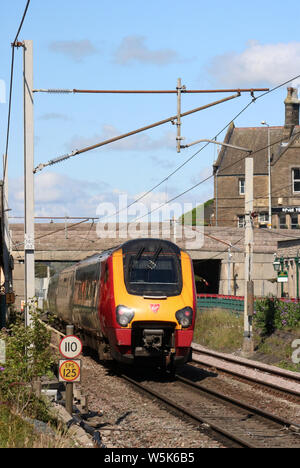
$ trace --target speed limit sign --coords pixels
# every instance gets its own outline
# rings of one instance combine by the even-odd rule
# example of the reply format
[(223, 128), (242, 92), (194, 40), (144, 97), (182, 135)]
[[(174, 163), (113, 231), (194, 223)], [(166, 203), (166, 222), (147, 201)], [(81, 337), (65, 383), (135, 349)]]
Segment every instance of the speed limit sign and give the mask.
[(80, 355), (82, 351), (83, 346), (81, 340), (77, 337), (74, 335), (68, 335), (61, 340), (59, 347), (60, 354), (64, 357), (70, 359), (74, 359)]
[(76, 382), (80, 382), (81, 378), (81, 361), (79, 360), (60, 360), (59, 363), (59, 381), (63, 381), (71, 383)]

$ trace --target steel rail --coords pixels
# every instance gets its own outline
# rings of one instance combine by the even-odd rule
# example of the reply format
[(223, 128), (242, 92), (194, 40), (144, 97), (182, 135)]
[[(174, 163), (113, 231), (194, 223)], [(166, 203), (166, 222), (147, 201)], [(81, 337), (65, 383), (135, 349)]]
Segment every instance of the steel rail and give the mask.
[[(232, 442), (237, 443), (240, 447), (245, 448), (255, 448), (257, 447), (249, 442), (249, 441), (232, 434), (221, 427), (217, 425), (209, 423), (205, 418), (201, 418), (197, 416), (187, 409), (179, 405), (172, 401), (168, 398), (160, 394), (154, 390), (138, 382), (126, 375), (113, 368), (114, 372), (121, 378), (140, 390), (154, 397), (160, 401), (164, 404), (177, 412), (182, 414), (187, 417), (195, 423), (200, 424), (204, 424), (210, 427), (207, 428), (227, 439)], [(64, 334), (50, 326), (44, 322), (40, 320), (40, 322), (44, 324), (48, 330), (61, 336), (65, 336)], [(50, 345), (54, 348), (58, 349), (58, 345)], [(110, 369), (112, 364), (109, 364)]]
[[(229, 431), (220, 425), (212, 423), (210, 419), (197, 415), (146, 385), (140, 383), (133, 379), (127, 375), (121, 374), (120, 377), (144, 392), (154, 397), (172, 409), (182, 414), (195, 422), (207, 425), (212, 431), (245, 448), (257, 448), (262, 446), (249, 439)], [(200, 392), (207, 394), (218, 399), (222, 403), (229, 403), (232, 407), (245, 410), (249, 413), (263, 419), (267, 423), (274, 423), (279, 426), (278, 430), (281, 431), (284, 429), (289, 430), (291, 434), (295, 435), (300, 433), (300, 426), (276, 415), (265, 411), (236, 399), (227, 396), (221, 393), (200, 386), (191, 381), (176, 374), (176, 379), (188, 387), (195, 388)]]
[(180, 381), (187, 385), (221, 399), (232, 404), (264, 418), (271, 421), (281, 425), (287, 428), (292, 428), (296, 429), (300, 431), (300, 426), (286, 419), (266, 411), (237, 399), (228, 396), (220, 392), (204, 387), (189, 380), (181, 376), (176, 374), (176, 378)]
[[(168, 407), (183, 415), (193, 421), (194, 423), (207, 425), (207, 429), (212, 431), (224, 437), (228, 440), (237, 444), (242, 447), (249, 448), (257, 448), (257, 445), (253, 443), (250, 439), (245, 438), (228, 431), (223, 427), (213, 423), (208, 419), (198, 415), (180, 405), (153, 389), (139, 382), (114, 368), (114, 372), (121, 378), (140, 390), (157, 399)], [(250, 413), (261, 417), (267, 421), (278, 424), (284, 428), (299, 434), (300, 432), (300, 425), (292, 422), (286, 419), (253, 406), (214, 390), (206, 388), (186, 378), (176, 374), (175, 377), (178, 381), (191, 388), (196, 389), (200, 392), (207, 394), (224, 402), (228, 403), (234, 407), (245, 410)], [(48, 329), (63, 336), (64, 335), (60, 332), (47, 325)]]
[(176, 411), (182, 414), (198, 424), (204, 424), (208, 426), (213, 431), (244, 448), (258, 448), (248, 440), (233, 434), (220, 426), (212, 423), (205, 418), (196, 415), (189, 410), (178, 404), (161, 394), (147, 386), (140, 383), (128, 376), (124, 374), (116, 374), (120, 377), (139, 389), (148, 394), (154, 397), (167, 406)]
[[(226, 369), (222, 364), (215, 364), (209, 363), (204, 359), (193, 359), (192, 362), (216, 369), (223, 372), (240, 378), (245, 380), (262, 386), (271, 389), (278, 391), (300, 398), (300, 389), (297, 391), (284, 387), (279, 384), (263, 381), (261, 379), (242, 373), (237, 370), (230, 369)], [(261, 368), (254, 365), (247, 364), (236, 362), (238, 361), (228, 359), (228, 362), (232, 362), (236, 365), (248, 367), (252, 368), (271, 375), (277, 375), (276, 373), (272, 374), (272, 371)], [(291, 377), (280, 373), (279, 370), (278, 375), (287, 379), (293, 380), (292, 375)], [(207, 355), (214, 357), (217, 359), (222, 360), (222, 358), (207, 353)], [(298, 375), (293, 378), (298, 381)], [(197, 351), (200, 353), (203, 351)]]
[(213, 350), (207, 349), (200, 349), (195, 348), (192, 344), (192, 350), (195, 354), (199, 353), (208, 355), (215, 358), (233, 363), (233, 364), (240, 365), (246, 367), (263, 371), (273, 375), (277, 375), (285, 378), (293, 380), (300, 381), (300, 374), (295, 372), (295, 375), (289, 374), (283, 369), (277, 368), (271, 369), (267, 368), (261, 363), (257, 361), (249, 361), (251, 360), (239, 362), (238, 357), (227, 355)]

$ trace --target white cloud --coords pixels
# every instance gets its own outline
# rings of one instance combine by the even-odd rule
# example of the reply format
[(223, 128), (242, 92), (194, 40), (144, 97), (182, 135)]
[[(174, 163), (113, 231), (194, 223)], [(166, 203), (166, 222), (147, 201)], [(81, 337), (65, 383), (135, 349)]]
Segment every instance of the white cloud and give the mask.
[(49, 45), (49, 49), (54, 52), (60, 53), (70, 58), (76, 62), (81, 62), (85, 58), (98, 52), (98, 50), (91, 41), (86, 39), (87, 40), (81, 40), (77, 41), (73, 40), (61, 41), (54, 41)]
[(121, 65), (125, 65), (136, 62), (140, 63), (149, 64), (159, 65), (159, 66), (181, 61), (176, 51), (172, 49), (164, 49), (150, 50), (145, 44), (146, 37), (135, 35), (124, 37), (120, 45), (115, 53), (115, 62)]
[[(156, 150), (164, 148), (170, 149), (174, 149), (176, 144), (175, 133), (166, 130), (161, 137), (157, 139), (153, 139), (145, 132), (139, 133), (114, 142), (107, 145), (105, 150), (132, 151), (147, 151)], [(76, 149), (81, 149), (104, 141), (120, 135), (123, 133), (115, 127), (107, 124), (102, 126), (102, 132), (89, 137), (84, 137), (77, 135), (72, 138), (67, 144), (66, 146), (69, 152)]]
[[(154, 165), (155, 166), (157, 166), (163, 169), (170, 170), (175, 167), (175, 160), (170, 160), (165, 157), (164, 158), (160, 157), (158, 157), (155, 155), (151, 155), (150, 158)], [(175, 136), (173, 138), (173, 145), (169, 147), (172, 148), (173, 148), (175, 152), (175, 141), (176, 143)]]
[(235, 86), (250, 85), (275, 85), (300, 74), (300, 42), (281, 43), (273, 44), (261, 44), (257, 41), (252, 40), (247, 43), (245, 50), (240, 53), (232, 52), (217, 56), (212, 61), (209, 68), (210, 73), (218, 83), (222, 83), (225, 85)]
[(49, 120), (60, 120), (67, 121), (71, 120), (69, 116), (67, 114), (52, 112), (48, 112), (50, 113), (45, 113), (40, 116), (39, 119), (42, 120), (48, 121)]
[(144, 204), (150, 209), (151, 205), (156, 204), (160, 205), (166, 203), (169, 197), (169, 194), (164, 191), (161, 192), (150, 192), (149, 194), (145, 195), (148, 192), (143, 192), (139, 193), (134, 196), (134, 199), (137, 200), (141, 197), (143, 197), (141, 201)]
[[(87, 181), (77, 179), (73, 179), (64, 175), (46, 171), (36, 176), (35, 181), (35, 216), (95, 216), (97, 206), (101, 202), (111, 197), (111, 193), (107, 184), (102, 182), (94, 183)], [(9, 206), (12, 210), (12, 215), (17, 216), (23, 216), (24, 212), (24, 191), (23, 178), (9, 179)]]
[[(126, 222), (144, 216), (144, 221), (148, 220), (148, 212), (154, 210), (151, 216), (151, 221), (157, 221), (161, 219), (168, 219), (169, 213), (175, 213), (176, 217), (192, 208), (185, 203), (193, 204), (193, 208), (209, 198), (201, 193), (197, 195), (193, 192), (179, 198), (163, 208), (157, 209), (179, 194), (180, 190), (178, 186), (165, 183), (161, 186), (161, 191), (157, 190), (148, 194), (143, 199), (139, 200), (146, 192), (133, 193), (123, 192), (100, 181), (96, 183), (80, 179), (74, 179), (65, 175), (46, 171), (36, 176), (35, 181), (35, 216), (54, 217), (74, 216), (79, 217), (93, 217), (104, 216), (105, 220), (111, 222), (115, 221)], [(24, 216), (24, 198), (23, 177), (16, 179), (9, 179), (9, 206), (12, 210), (9, 216)], [(127, 213), (127, 206), (132, 204)], [(105, 206), (109, 206), (109, 211), (106, 210)], [(116, 219), (115, 214), (120, 212)], [(108, 214), (113, 216), (107, 219)], [(11, 219), (11, 222), (20, 221)]]
[(212, 177), (213, 173), (213, 169), (212, 166), (207, 166), (203, 168), (198, 173), (191, 177), (191, 182), (192, 184), (196, 184), (203, 180), (209, 179), (205, 182), (202, 183), (204, 184), (208, 184), (213, 185), (213, 181)]

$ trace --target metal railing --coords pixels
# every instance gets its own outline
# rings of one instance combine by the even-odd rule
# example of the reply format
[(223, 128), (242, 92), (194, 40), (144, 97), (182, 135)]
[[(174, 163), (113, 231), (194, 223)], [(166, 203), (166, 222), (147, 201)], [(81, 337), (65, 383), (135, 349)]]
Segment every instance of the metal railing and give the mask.
[(217, 308), (225, 309), (230, 311), (234, 311), (239, 313), (243, 313), (244, 307), (244, 296), (218, 295), (220, 294), (197, 294), (197, 303), (198, 309), (202, 309)]
[[(244, 296), (221, 295), (219, 294), (197, 294), (197, 305), (199, 310), (204, 309), (217, 308), (224, 309), (242, 314), (244, 310)], [(285, 302), (291, 302), (296, 303), (300, 301), (296, 298), (289, 298), (285, 297), (283, 298), (279, 298), (280, 301)], [(264, 299), (261, 297), (257, 297), (254, 299)]]

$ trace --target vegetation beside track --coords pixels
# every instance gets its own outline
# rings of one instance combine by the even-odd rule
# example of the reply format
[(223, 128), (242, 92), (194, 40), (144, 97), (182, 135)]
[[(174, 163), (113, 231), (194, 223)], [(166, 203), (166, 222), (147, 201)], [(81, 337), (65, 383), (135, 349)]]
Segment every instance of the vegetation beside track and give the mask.
[[(293, 341), (300, 337), (300, 304), (283, 303), (272, 297), (268, 297), (260, 301), (256, 301), (256, 308), (253, 323), (255, 350), (255, 354), (253, 358), (263, 362), (294, 371), (300, 371), (300, 365), (292, 362), (292, 354), (295, 350), (292, 346)], [(243, 316), (227, 310), (208, 310), (198, 311), (195, 328), (194, 341), (213, 350), (230, 353), (238, 353), (241, 351), (243, 342)]]
[(236, 316), (228, 311), (217, 310), (210, 310), (209, 309), (202, 311), (198, 311), (195, 327), (194, 336), (194, 341), (213, 350), (227, 352), (233, 352), (242, 347), (243, 327), (243, 318)]
[[(49, 431), (52, 424), (55, 429), (56, 422), (50, 414), (48, 400), (40, 396), (36, 389), (36, 382), (43, 376), (51, 377), (53, 361), (50, 346), (50, 334), (39, 319), (39, 314), (35, 312), (32, 316), (32, 327), (25, 327), (23, 316), (15, 317), (14, 322), (10, 324), (8, 328), (0, 331), (0, 340), (5, 343), (5, 362), (0, 364), (0, 448), (51, 447), (62, 446), (62, 437), (53, 430)], [(35, 425), (38, 421), (43, 433), (37, 433)], [(51, 436), (47, 435), (51, 431)]]

